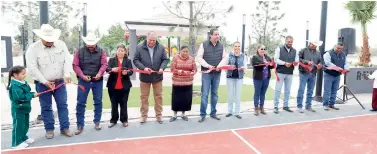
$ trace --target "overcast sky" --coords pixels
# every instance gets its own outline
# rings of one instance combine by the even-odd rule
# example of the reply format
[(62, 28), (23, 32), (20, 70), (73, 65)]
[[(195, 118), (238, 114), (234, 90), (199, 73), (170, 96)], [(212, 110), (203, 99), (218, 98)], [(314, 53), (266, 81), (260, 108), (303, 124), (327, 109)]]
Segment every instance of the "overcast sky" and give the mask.
[[(107, 0), (92, 0), (88, 2), (88, 29), (100, 28), (101, 32), (106, 32), (109, 26), (117, 22), (123, 23), (126, 20), (131, 20), (135, 21), (145, 19), (149, 19), (167, 12), (161, 12), (163, 6), (161, 1), (151, 0), (153, 1), (122, 1), (110, 2)], [(279, 23), (279, 26), (288, 28), (288, 33), (294, 37), (294, 46), (299, 49), (305, 46), (305, 39), (306, 21), (310, 21), (310, 39), (319, 39), (321, 8), (321, 1), (309, 1), (287, 0), (282, 2), (280, 11), (286, 13), (286, 15), (283, 21)], [(337, 42), (338, 29), (348, 27), (355, 28), (357, 36), (356, 41), (356, 45), (362, 45), (361, 31), (360, 26), (351, 24), (348, 11), (344, 9), (344, 5), (345, 1), (329, 1), (328, 6), (327, 35), (326, 40), (326, 50)], [(246, 14), (248, 18), (246, 22), (246, 32), (248, 35), (251, 25), (250, 16), (255, 10), (256, 1), (243, 1), (231, 0), (224, 3), (234, 5), (234, 12), (228, 15), (226, 21), (228, 26), (222, 26), (220, 29), (230, 42), (236, 41), (238, 36), (240, 42), (242, 31), (242, 15)], [(377, 27), (377, 19), (368, 24), (369, 42), (371, 47), (377, 47), (377, 28), (371, 28), (373, 27)], [(10, 24), (7, 24), (2, 21), (0, 27), (2, 35), (14, 35), (16, 29), (12, 28)], [(71, 26), (78, 24), (81, 21), (77, 19), (72, 19), (69, 21)], [(170, 22), (168, 20), (164, 22)]]

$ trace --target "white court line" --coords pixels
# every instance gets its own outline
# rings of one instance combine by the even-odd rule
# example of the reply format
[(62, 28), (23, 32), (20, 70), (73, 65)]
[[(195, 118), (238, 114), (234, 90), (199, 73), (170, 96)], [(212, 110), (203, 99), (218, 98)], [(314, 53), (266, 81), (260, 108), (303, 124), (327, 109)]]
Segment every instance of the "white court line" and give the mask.
[[(349, 118), (360, 117), (375, 115), (377, 115), (377, 114), (373, 113), (369, 113), (371, 114), (358, 115), (341, 117), (332, 118), (315, 120), (310, 120), (298, 122), (284, 123), (280, 124), (276, 124), (261, 126), (243, 127), (245, 128), (229, 129), (224, 130), (208, 131), (200, 132), (188, 133), (169, 135), (152, 136), (144, 137), (127, 138), (121, 139), (116, 139), (106, 140), (87, 142), (74, 143), (55, 145), (32, 147), (26, 148), (27, 151), (27, 149), (33, 149), (48, 148), (65, 146), (78, 145), (86, 144), (101, 143), (107, 142), (122, 141), (130, 140), (147, 139), (156, 138), (171, 137), (180, 136), (195, 135), (211, 133), (226, 132), (231, 130), (235, 130), (235, 131), (239, 130), (250, 129), (258, 128), (271, 127), (277, 126), (288, 125), (304, 123), (313, 122), (324, 121), (328, 121), (332, 120)], [(11, 151), (17, 151), (21, 149), (6, 149), (8, 150), (2, 150), (2, 152)], [(25, 150), (24, 148), (20, 150)]]
[(240, 139), (248, 146), (255, 152), (258, 154), (261, 154), (261, 152), (260, 152), (253, 146), (241, 136), (233, 129), (230, 131)]
[[(40, 126), (32, 127), (34, 128), (29, 128), (29, 130), (33, 130), (44, 129), (44, 127), (43, 122)], [(359, 105), (357, 104), (349, 104), (345, 103), (347, 104), (337, 104), (337, 106), (344, 106)], [(323, 109), (323, 106), (316, 106), (314, 107), (312, 108), (314, 109)], [(12, 130), (13, 129), (9, 129), (5, 130), (1, 130), (1, 132), (11, 132)], [(273, 110), (266, 110), (268, 111), (264, 111), (267, 113), (273, 113)], [(244, 113), (240, 113), (243, 114), (249, 114), (253, 112), (246, 112)], [(85, 124), (86, 126), (89, 125), (94, 125), (94, 123), (88, 123), (90, 124)], [(57, 124), (53, 125), (56, 127), (59, 127), (59, 125)], [(198, 116), (200, 115), (194, 117), (196, 117), (196, 118), (201, 116)], [(134, 120), (137, 121), (137, 119)], [(325, 111), (328, 112), (330, 111)], [(279, 115), (278, 113), (277, 115)]]

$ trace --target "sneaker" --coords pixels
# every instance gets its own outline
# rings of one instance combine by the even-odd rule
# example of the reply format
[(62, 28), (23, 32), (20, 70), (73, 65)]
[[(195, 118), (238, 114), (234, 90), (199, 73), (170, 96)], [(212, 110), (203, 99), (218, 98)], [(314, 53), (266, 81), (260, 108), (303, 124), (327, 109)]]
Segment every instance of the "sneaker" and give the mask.
[(178, 119), (177, 118), (176, 116), (172, 116), (170, 119), (170, 122), (172, 122)]
[(338, 110), (340, 109), (336, 107), (332, 105), (333, 106), (329, 106), (329, 108), (336, 110)]
[(284, 110), (288, 112), (294, 112), (288, 107), (283, 107), (283, 111)]
[(278, 107), (274, 107), (274, 113), (277, 114), (279, 113)]
[(306, 110), (312, 112), (317, 112), (313, 109), (311, 108), (306, 108)]
[(25, 143), (30, 144), (34, 143), (36, 141), (34, 139), (30, 138), (28, 138), (25, 142)]
[(203, 117), (202, 116), (198, 122), (201, 123), (205, 121), (205, 118)]
[(188, 121), (188, 117), (184, 115), (185, 116), (181, 116), (181, 117), (184, 121)]
[(304, 113), (303, 109), (301, 108), (299, 108), (297, 109), (299, 113)]
[(210, 117), (216, 120), (222, 120), (220, 118), (215, 115), (214, 115), (210, 116)]
[(15, 147), (11, 147), (14, 149), (24, 149), (29, 146), (28, 145), (28, 144), (24, 142)]
[(328, 106), (324, 106), (324, 110), (329, 111), (330, 108)]
[(226, 115), (226, 117), (229, 117), (233, 115), (229, 113), (229, 114)]

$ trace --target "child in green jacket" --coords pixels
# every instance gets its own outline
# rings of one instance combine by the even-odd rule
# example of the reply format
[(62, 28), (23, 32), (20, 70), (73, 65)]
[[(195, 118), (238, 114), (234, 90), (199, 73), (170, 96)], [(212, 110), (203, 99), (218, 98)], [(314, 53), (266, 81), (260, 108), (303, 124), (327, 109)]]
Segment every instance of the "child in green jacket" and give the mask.
[(29, 127), (29, 116), (31, 109), (31, 102), (32, 98), (38, 97), (38, 94), (34, 92), (31, 92), (31, 89), (27, 82), (24, 80), (26, 76), (26, 69), (21, 66), (15, 66), (10, 69), (9, 73), (8, 84), (9, 95), (11, 102), (11, 110), (13, 122), (12, 139), (12, 148), (21, 149), (26, 148), (30, 144), (34, 143), (34, 139), (28, 138), (27, 134)]

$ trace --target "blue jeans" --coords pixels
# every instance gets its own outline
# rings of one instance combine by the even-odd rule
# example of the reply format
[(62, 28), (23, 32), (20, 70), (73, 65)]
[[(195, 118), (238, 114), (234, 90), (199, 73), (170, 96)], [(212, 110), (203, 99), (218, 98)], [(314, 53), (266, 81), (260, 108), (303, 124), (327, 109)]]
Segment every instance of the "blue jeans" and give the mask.
[(77, 127), (84, 127), (85, 121), (84, 122), (85, 115), (85, 111), (88, 94), (91, 88), (92, 90), (93, 97), (94, 103), (94, 118), (93, 122), (96, 124), (99, 124), (102, 114), (102, 106), (103, 84), (103, 80), (102, 80), (95, 82), (87, 82), (80, 78), (79, 77), (78, 84), (83, 86), (85, 87), (85, 91), (84, 92), (78, 87), (77, 103), (76, 112), (77, 123)]
[[(39, 96), (39, 98), (41, 109), (41, 114), (44, 125), (46, 131), (53, 131), (55, 122), (52, 107), (52, 96), (54, 96), (57, 108), (60, 127), (60, 130), (69, 129), (69, 124), (70, 126), (68, 115), (67, 94), (66, 86), (64, 85), (52, 92), (45, 93)], [(50, 89), (41, 83), (37, 82), (36, 83), (36, 92), (40, 92), (48, 90)], [(64, 82), (63, 78), (60, 82), (56, 82), (55, 85), (56, 86)]]
[(284, 107), (288, 107), (288, 101), (290, 96), (290, 92), (292, 83), (292, 80), (293, 74), (285, 74), (277, 73), (280, 79), (280, 81), (276, 81), (275, 89), (274, 100), (274, 107), (278, 107), (281, 91), (283, 84), (284, 86)]
[(303, 97), (306, 85), (307, 85), (306, 100), (306, 104), (305, 108), (307, 109), (311, 108), (311, 104), (312, 100), (313, 92), (316, 80), (316, 74), (311, 73), (305, 74), (300, 72), (300, 83), (297, 98), (297, 108), (302, 109), (303, 105), (302, 106), (303, 101)]
[(228, 112), (229, 114), (233, 114), (233, 103), (235, 103), (235, 109), (234, 113), (235, 115), (239, 115), (240, 111), (241, 96), (241, 92), (243, 81), (243, 79), (239, 79), (227, 78), (227, 82), (228, 96)]
[(211, 89), (211, 110), (210, 114), (211, 116), (215, 116), (217, 111), (216, 108), (216, 107), (218, 100), (218, 91), (220, 80), (221, 72), (212, 72), (210, 73), (203, 73), (202, 76), (202, 85), (201, 89), (202, 93), (201, 98), (200, 115), (203, 119), (205, 117), (207, 113), (206, 112), (208, 104), (208, 96)]
[(270, 79), (266, 78), (267, 79), (259, 80), (254, 79), (254, 106), (257, 107), (262, 107), (264, 106), (265, 96), (266, 92), (268, 88)]
[(336, 76), (336, 77), (326, 73), (326, 72), (323, 73), (324, 81), (324, 85), (323, 102), (323, 106), (332, 106), (335, 104), (337, 91), (339, 87), (340, 77), (341, 76)]

